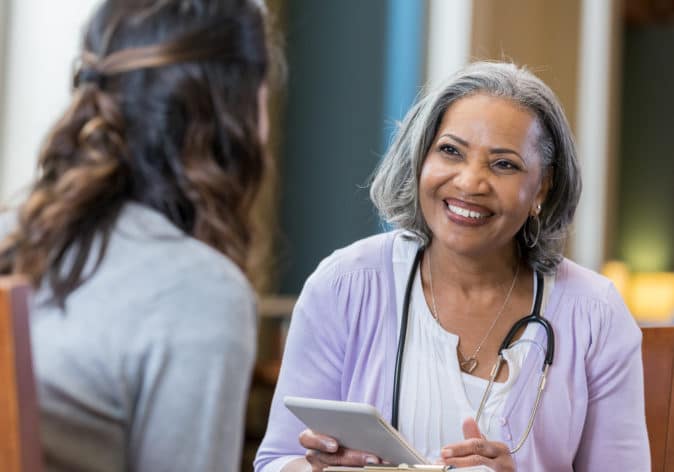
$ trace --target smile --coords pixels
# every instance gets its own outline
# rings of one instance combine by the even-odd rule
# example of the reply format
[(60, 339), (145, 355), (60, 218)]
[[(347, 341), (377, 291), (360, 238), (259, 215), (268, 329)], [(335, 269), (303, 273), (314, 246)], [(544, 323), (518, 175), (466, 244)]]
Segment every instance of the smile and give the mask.
[(470, 227), (476, 227), (488, 224), (494, 214), (489, 208), (477, 204), (466, 202), (462, 200), (454, 198), (448, 198), (443, 201), (448, 219), (459, 226)]
[(460, 216), (467, 218), (478, 219), (483, 219), (489, 216), (488, 214), (484, 214), (479, 212), (460, 207), (455, 205), (447, 204), (447, 208), (453, 213)]

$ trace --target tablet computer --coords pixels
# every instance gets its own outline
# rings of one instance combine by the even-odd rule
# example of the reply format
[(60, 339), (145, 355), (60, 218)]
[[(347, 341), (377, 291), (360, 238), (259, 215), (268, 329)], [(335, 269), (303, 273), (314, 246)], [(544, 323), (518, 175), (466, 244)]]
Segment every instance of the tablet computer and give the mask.
[(286, 407), (308, 427), (315, 432), (335, 438), (340, 445), (344, 447), (373, 453), (384, 461), (394, 464), (427, 464), (427, 460), (418, 452), (385, 420), (373, 406), (362, 403), (316, 399), (300, 397), (287, 396), (283, 399)]

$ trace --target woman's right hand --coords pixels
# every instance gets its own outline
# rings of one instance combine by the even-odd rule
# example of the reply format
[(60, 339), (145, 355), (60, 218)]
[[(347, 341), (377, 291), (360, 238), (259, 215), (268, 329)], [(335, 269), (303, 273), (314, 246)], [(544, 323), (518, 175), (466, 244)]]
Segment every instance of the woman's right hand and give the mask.
[(316, 433), (309, 429), (305, 429), (299, 436), (299, 441), (302, 446), (307, 449), (305, 456), (306, 460), (310, 464), (312, 472), (321, 472), (326, 467), (331, 465), (348, 466), (356, 466), (361, 467), (367, 464), (378, 464), (382, 461), (373, 454), (362, 451), (340, 447), (334, 438)]

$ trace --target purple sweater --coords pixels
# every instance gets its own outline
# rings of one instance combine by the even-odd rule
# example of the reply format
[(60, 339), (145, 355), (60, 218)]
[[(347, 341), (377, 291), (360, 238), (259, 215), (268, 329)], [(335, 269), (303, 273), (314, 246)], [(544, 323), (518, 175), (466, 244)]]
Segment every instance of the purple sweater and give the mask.
[[(514, 456), (518, 471), (584, 471), (615, 470), (650, 471), (650, 457), (645, 417), (640, 331), (616, 290), (607, 279), (568, 260), (560, 264), (544, 315), (554, 327), (556, 341), (555, 356), (532, 431), (522, 448)], [(267, 432), (255, 459), (255, 471), (280, 471), (286, 463), (305, 452), (298, 442), (298, 435), (305, 427), (282, 404), (285, 395), (365, 402), (375, 406), (386, 419), (391, 417), (393, 376), (398, 334), (396, 301), (392, 263), (392, 245), (395, 233), (391, 232), (364, 239), (336, 252), (322, 262), (305, 284), (294, 311), (279, 379), (272, 405)], [(535, 398), (537, 381), (541, 367), (539, 355), (528, 355), (504, 408), (505, 423), (502, 427), (500, 440), (512, 447), (525, 429)], [(537, 342), (545, 344), (544, 330), (538, 330)]]

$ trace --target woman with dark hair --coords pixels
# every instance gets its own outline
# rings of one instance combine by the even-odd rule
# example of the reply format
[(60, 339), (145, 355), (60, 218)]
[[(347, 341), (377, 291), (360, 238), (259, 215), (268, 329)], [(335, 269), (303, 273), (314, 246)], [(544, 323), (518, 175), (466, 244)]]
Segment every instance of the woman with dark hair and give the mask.
[(397, 230), (359, 241), (325, 259), (306, 283), (294, 311), (267, 432), (256, 460), (256, 471), (319, 471), (329, 465), (361, 465), (381, 462), (372, 452), (342, 448), (336, 440), (305, 428), (282, 404), (285, 395), (369, 403), (377, 408), (426, 459), (453, 467), (485, 465), (496, 471), (545, 471), (650, 470), (648, 440), (646, 433), (640, 331), (614, 287), (606, 279), (562, 257), (563, 244), (581, 192), (581, 179), (571, 129), (553, 92), (533, 74), (512, 64), (475, 62), (420, 99), (408, 113), (374, 176), (370, 194), (383, 219)]
[(252, 237), (250, 210), (266, 166), (263, 148), (267, 135), (266, 96), (269, 56), (263, 6), (254, 0), (107, 0), (95, 13), (86, 32), (71, 104), (46, 141), (39, 160), (39, 177), (16, 212), (0, 247), (0, 271), (26, 275), (36, 288), (31, 325), (32, 341), (42, 419), (42, 439), (48, 470), (144, 471), (163, 470), (188, 471), (237, 470), (241, 455), (244, 410), (256, 344), (255, 295), (245, 275)]

